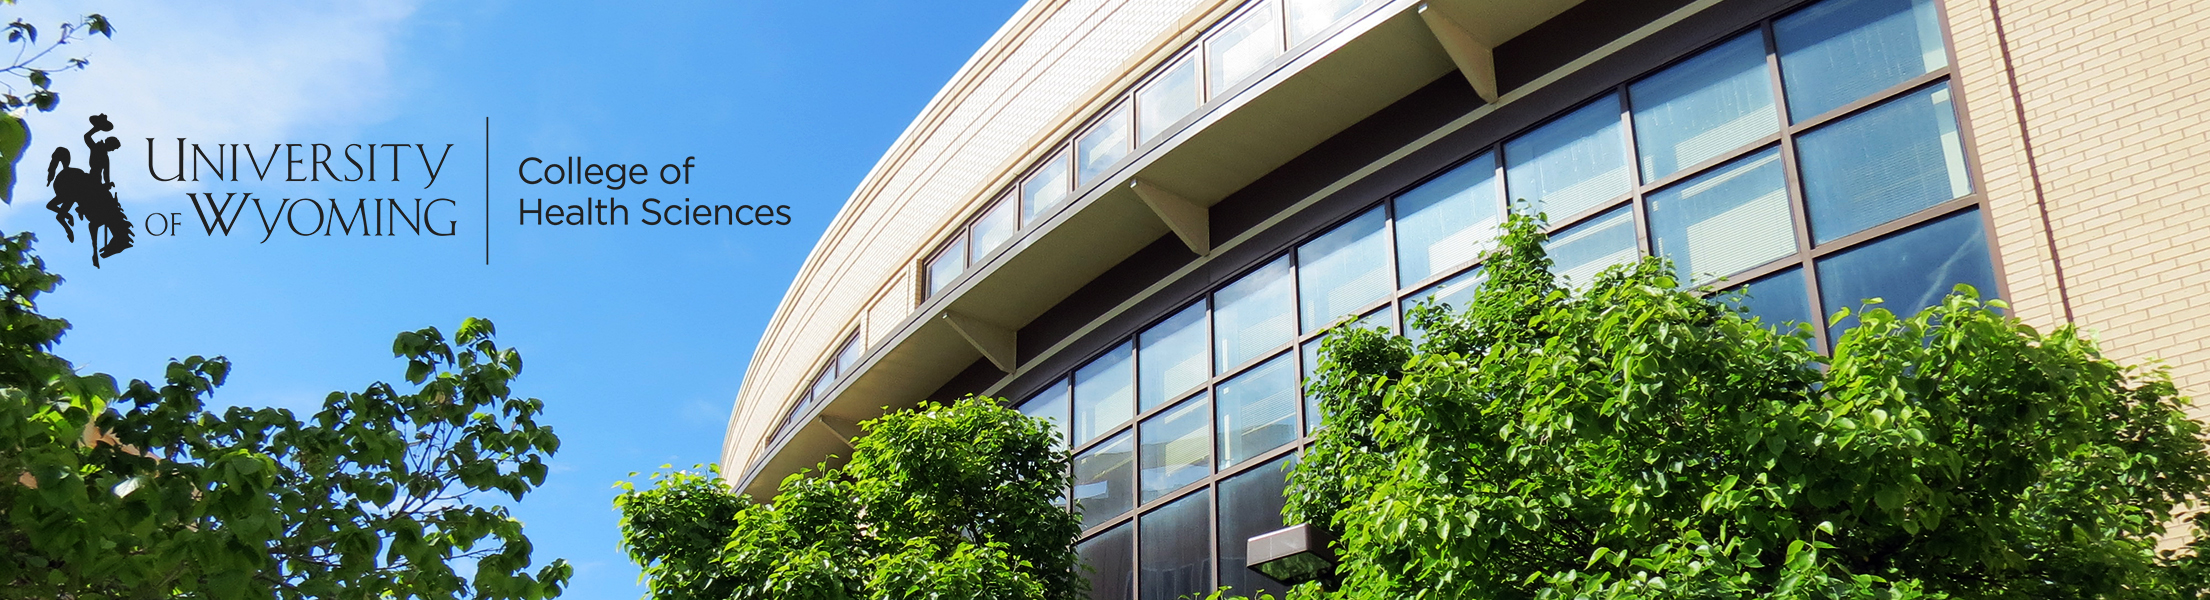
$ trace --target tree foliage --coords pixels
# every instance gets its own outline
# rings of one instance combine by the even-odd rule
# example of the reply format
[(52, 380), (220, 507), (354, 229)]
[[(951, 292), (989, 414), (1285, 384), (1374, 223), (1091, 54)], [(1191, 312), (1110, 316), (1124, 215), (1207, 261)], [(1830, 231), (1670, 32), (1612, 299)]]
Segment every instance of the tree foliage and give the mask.
[(481, 502), (488, 493), (517, 501), (545, 480), (547, 459), (560, 444), (550, 428), (536, 423), (543, 401), (513, 396), (510, 384), (523, 367), (517, 351), (494, 344), (492, 323), (468, 318), (450, 340), (434, 327), (400, 334), (392, 352), (406, 361), (405, 388), (379, 382), (353, 393), (332, 392), (315, 415), (301, 420), (287, 409), (209, 408), (206, 400), (229, 374), (228, 360), (195, 356), (168, 364), (164, 384), (135, 381), (120, 389), (107, 374), (82, 374), (50, 350), (69, 324), (38, 313), (36, 299), (60, 282), (31, 251), (29, 233), (0, 240), (0, 476), (0, 556), (0, 598), (545, 598), (557, 596), (571, 569), (558, 559), (530, 574), (531, 544), (503, 507)]
[(1056, 449), (1053, 427), (985, 398), (970, 397), (952, 404), (898, 412), (861, 425), (868, 433), (854, 442), (852, 460), (841, 469), (822, 468), (786, 478), (773, 502), (759, 505), (736, 493), (715, 473), (676, 472), (651, 475), (655, 486), (643, 490), (623, 481), (616, 505), (622, 515), (623, 546), (641, 566), (654, 600), (797, 599), (1070, 598), (1079, 590), (1072, 542), (1080, 527), (1063, 503), (1068, 483), (1066, 452)]
[(2193, 598), (2203, 581), (2191, 552), (2157, 552), (2176, 508), (2201, 504), (2210, 479), (2202, 432), (2164, 370), (2120, 366), (2069, 325), (2045, 334), (2004, 315), (2004, 305), (1963, 286), (1940, 305), (1907, 317), (1870, 305), (1827, 356), (1813, 349), (1808, 329), (1785, 332), (1678, 284), (1669, 265), (1657, 258), (1606, 270), (1582, 292), (1562, 287), (1550, 276), (1537, 223), (1515, 216), (1487, 267), (1488, 279), (1469, 308), (1414, 307), (1407, 319), (1426, 335), (1420, 342), (1374, 330), (1344, 331), (1327, 341), (1316, 384), (1327, 423), (1292, 476), (1288, 517), (1339, 531), (1339, 590), (1302, 585), (1291, 594), (1309, 598)]

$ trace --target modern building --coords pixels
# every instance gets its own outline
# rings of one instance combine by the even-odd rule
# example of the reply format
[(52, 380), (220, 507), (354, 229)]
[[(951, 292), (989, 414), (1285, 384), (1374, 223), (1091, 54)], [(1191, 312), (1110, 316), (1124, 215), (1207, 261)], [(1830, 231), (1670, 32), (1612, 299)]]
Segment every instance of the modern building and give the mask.
[(944, 87), (860, 184), (794, 280), (753, 357), (729, 427), (721, 466), (734, 483), (762, 498), (785, 476), (847, 451), (859, 421), (918, 403), (986, 393), (1065, 424), (1095, 598), (1166, 599), (1228, 585), (1245, 591), (1279, 586), (1244, 568), (1245, 538), (1280, 527), (1282, 475), (1318, 418), (1298, 390), (1324, 328), (1347, 317), (1396, 328), (1404, 306), (1427, 298), (1461, 302), (1480, 276), (1479, 258), (1507, 209), (1548, 213), (1558, 273), (1582, 282), (1601, 267), (1650, 253), (1671, 256), (1694, 281), (1753, 286), (1752, 311), (1769, 319), (1805, 321), (1880, 296), (1889, 308), (1916, 310), (1963, 282), (2013, 303), (2014, 314), (2043, 329), (2071, 322), (2098, 332), (2120, 360), (2165, 359), (2187, 392), (2210, 391), (2210, 206), (2197, 191), (2210, 180), (2210, 9), (2198, 1), (2140, 0), (1031, 0)]

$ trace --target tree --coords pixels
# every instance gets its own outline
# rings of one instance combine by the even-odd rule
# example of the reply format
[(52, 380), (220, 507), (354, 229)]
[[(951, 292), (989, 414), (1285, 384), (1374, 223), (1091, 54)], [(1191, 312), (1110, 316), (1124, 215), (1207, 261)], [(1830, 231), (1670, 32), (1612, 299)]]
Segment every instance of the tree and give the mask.
[(730, 489), (714, 471), (655, 473), (652, 488), (639, 490), (630, 481), (618, 484), (623, 546), (641, 566), (654, 600), (841, 598), (1070, 598), (1079, 590), (1072, 543), (1080, 525), (1064, 504), (1068, 481), (1066, 452), (1056, 449), (1053, 427), (985, 398), (969, 397), (955, 403), (893, 413), (861, 425), (868, 433), (854, 442), (852, 460), (841, 469), (821, 468), (786, 478), (772, 504), (757, 504)]
[(1421, 342), (1372, 330), (1343, 331), (1326, 343), (1316, 384), (1327, 423), (1292, 475), (1288, 517), (1339, 532), (1339, 589), (1299, 586), (1292, 596), (1346, 598), (2134, 598), (2195, 597), (2202, 581), (2191, 554), (2156, 551), (2175, 510), (2203, 502), (2210, 474), (2202, 433), (2164, 370), (2122, 367), (2071, 326), (2040, 334), (1964, 285), (1940, 305), (1904, 318), (1872, 304), (1826, 356), (1811, 347), (1810, 334), (1748, 319), (1730, 301), (1681, 288), (1670, 265), (1657, 258), (1608, 270), (1579, 292), (1554, 282), (1536, 221), (1515, 216), (1486, 268), (1489, 278), (1469, 308), (1418, 307), (1407, 316)]

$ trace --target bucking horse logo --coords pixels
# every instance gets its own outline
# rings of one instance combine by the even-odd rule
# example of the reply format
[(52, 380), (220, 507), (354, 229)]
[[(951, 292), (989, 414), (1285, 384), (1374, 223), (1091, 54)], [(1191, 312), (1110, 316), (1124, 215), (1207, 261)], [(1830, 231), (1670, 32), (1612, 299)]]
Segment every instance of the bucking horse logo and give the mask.
[[(74, 227), (76, 218), (84, 219), (93, 252), (92, 263), (97, 269), (102, 258), (111, 257), (132, 246), (131, 223), (113, 190), (114, 184), (110, 172), (109, 153), (120, 148), (119, 140), (112, 136), (96, 141), (95, 134), (115, 129), (104, 113), (90, 117), (92, 128), (82, 136), (88, 150), (87, 171), (70, 166), (71, 154), (65, 146), (54, 149), (47, 171), (47, 185), (53, 188), (56, 197), (46, 205), (55, 214), (70, 242), (75, 243)], [(103, 244), (100, 237), (104, 231), (108, 240)], [(73, 207), (76, 216), (70, 215)]]

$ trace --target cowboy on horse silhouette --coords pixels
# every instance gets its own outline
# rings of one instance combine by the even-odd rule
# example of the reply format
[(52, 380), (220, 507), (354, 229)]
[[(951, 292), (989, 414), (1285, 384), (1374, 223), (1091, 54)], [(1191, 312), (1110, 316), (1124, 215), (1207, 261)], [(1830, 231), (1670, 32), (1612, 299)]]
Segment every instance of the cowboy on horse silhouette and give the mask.
[[(74, 218), (68, 213), (73, 207), (77, 215), (85, 220), (90, 240), (94, 247), (93, 264), (97, 269), (101, 258), (110, 257), (132, 246), (131, 224), (113, 190), (114, 184), (110, 174), (108, 153), (120, 148), (120, 140), (111, 136), (95, 142), (94, 133), (113, 130), (113, 125), (104, 114), (91, 116), (92, 128), (82, 136), (89, 150), (88, 172), (70, 166), (70, 154), (66, 147), (56, 147), (47, 170), (47, 184), (55, 189), (55, 197), (46, 207), (54, 211), (70, 242), (74, 242)], [(99, 236), (104, 229), (110, 239), (102, 246)]]

